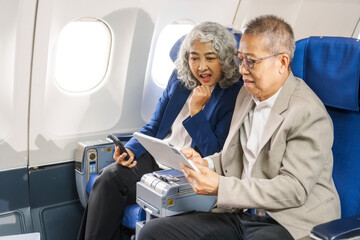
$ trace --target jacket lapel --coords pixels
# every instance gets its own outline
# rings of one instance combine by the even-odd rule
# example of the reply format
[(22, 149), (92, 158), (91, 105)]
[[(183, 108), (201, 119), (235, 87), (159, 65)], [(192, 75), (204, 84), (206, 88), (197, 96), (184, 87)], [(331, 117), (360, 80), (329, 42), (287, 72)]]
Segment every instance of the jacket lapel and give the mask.
[(159, 131), (157, 135), (157, 137), (161, 138), (161, 139), (165, 137), (168, 133), (171, 127), (175, 120), (185, 103), (191, 91), (185, 88), (182, 84), (178, 84), (170, 99), (163, 116), (161, 123), (159, 127)]
[(235, 108), (232, 119), (231, 124), (231, 125), (227, 139), (230, 141), (226, 141), (223, 148), (227, 148), (233, 142), (233, 138), (239, 130), (241, 125), (242, 125), (246, 116), (253, 106), (255, 104), (251, 96), (244, 87), (243, 87), (238, 95), (235, 106)]
[(231, 165), (234, 171), (232, 171), (232, 176), (236, 176), (240, 178), (243, 170), (243, 164), (242, 160), (237, 162), (236, 159), (242, 159), (242, 149), (240, 146), (240, 139), (239, 130), (244, 121), (245, 117), (254, 105), (255, 104), (251, 96), (244, 87), (240, 91), (237, 98), (233, 115), (230, 128), (229, 134), (223, 148), (223, 153), (227, 153), (222, 155), (223, 159), (221, 161), (222, 168), (225, 169)]
[(211, 98), (210, 98), (208, 103), (207, 103), (203, 109), (203, 111), (207, 119), (211, 119), (211, 115), (212, 115), (218, 102), (219, 102), (221, 98), (224, 93), (224, 90), (223, 92), (218, 84), (217, 84), (211, 94)]
[(296, 86), (296, 81), (292, 73), (290, 73), (289, 77), (288, 77), (283, 86), (280, 93), (275, 102), (270, 114), (264, 130), (263, 135), (261, 139), (259, 144), (260, 152), (261, 154), (261, 151), (265, 145), (269, 140), (284, 119), (285, 118), (281, 115), (288, 107), (288, 103), (289, 105), (290, 98)]

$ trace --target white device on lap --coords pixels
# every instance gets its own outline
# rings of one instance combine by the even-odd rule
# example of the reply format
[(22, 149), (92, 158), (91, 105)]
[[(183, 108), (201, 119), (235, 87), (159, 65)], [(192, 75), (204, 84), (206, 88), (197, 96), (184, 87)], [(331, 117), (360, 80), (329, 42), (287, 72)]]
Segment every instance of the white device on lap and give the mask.
[(186, 157), (180, 150), (175, 147), (164, 141), (135, 131), (134, 136), (143, 146), (154, 158), (155, 160), (168, 167), (181, 171), (180, 164), (181, 163), (185, 164), (195, 170), (196, 172), (201, 173), (200, 171), (191, 160)]

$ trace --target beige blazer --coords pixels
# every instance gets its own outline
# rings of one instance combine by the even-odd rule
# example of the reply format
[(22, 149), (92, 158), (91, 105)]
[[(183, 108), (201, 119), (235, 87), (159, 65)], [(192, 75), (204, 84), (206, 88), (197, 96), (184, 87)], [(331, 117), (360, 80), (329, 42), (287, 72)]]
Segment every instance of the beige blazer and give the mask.
[(243, 152), (240, 142), (239, 129), (254, 103), (250, 95), (244, 87), (239, 91), (229, 133), (222, 151), (208, 157), (213, 160), (216, 172), (221, 175), (219, 185), (217, 207), (227, 209), (237, 209), (256, 208), (265, 209), (268, 214), (287, 229), (294, 238), (300, 238), (309, 234), (312, 227), (318, 224), (332, 220), (340, 217), (340, 201), (332, 179), (333, 157), (331, 148), (333, 143), (333, 127), (332, 122), (322, 102), (306, 84), (303, 80), (294, 77), (291, 73), (281, 89), (271, 112), (260, 143), (261, 150), (251, 173), (251, 179), (241, 180), (243, 168)]

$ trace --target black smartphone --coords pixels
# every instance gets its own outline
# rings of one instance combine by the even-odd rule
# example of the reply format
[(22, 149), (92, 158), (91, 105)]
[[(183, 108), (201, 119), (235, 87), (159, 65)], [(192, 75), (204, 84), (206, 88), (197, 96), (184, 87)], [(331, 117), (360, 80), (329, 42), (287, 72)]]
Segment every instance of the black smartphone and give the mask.
[(128, 160), (130, 157), (129, 153), (126, 150), (123, 144), (122, 143), (115, 135), (111, 134), (108, 137), (113, 141), (115, 145), (120, 147), (121, 152), (120, 154), (124, 153), (124, 152), (128, 155), (125, 158), (125, 160)]

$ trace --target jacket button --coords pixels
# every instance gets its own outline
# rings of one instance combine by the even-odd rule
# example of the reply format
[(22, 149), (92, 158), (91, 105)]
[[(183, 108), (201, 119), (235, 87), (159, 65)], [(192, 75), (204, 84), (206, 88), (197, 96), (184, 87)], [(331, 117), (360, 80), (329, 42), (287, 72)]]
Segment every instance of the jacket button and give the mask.
[(225, 173), (227, 173), (227, 170), (225, 170)]

